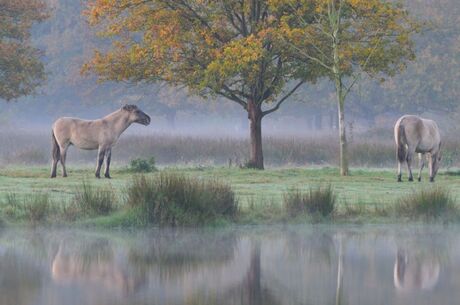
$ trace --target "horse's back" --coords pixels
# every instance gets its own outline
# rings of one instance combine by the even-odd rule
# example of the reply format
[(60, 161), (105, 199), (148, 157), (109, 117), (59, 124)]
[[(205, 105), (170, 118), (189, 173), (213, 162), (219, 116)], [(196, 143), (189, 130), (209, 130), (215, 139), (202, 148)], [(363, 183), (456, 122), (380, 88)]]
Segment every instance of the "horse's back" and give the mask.
[(55, 136), (59, 143), (70, 143), (80, 148), (85, 149), (95, 149), (98, 147), (99, 137), (98, 129), (94, 127), (96, 121), (86, 120), (70, 117), (61, 117), (54, 122), (53, 127), (53, 132)]
[(396, 143), (409, 145), (411, 141), (412, 142), (418, 142), (421, 137), (420, 131), (422, 127), (423, 123), (420, 117), (413, 115), (404, 115), (398, 119), (395, 125), (394, 130), (395, 139)]
[(403, 128), (404, 132), (405, 144), (415, 147), (417, 151), (423, 152), (434, 148), (438, 146), (440, 141), (440, 136), (439, 129), (435, 121), (429, 119), (425, 119), (415, 115), (404, 115), (399, 119), (395, 125), (395, 137), (397, 137), (397, 129)]

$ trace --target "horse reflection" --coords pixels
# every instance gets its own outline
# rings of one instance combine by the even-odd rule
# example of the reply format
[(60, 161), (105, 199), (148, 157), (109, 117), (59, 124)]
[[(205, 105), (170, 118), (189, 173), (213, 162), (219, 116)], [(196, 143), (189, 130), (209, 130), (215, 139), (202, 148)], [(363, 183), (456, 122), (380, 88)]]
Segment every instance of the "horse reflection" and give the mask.
[(440, 263), (438, 258), (434, 256), (424, 255), (415, 255), (402, 249), (398, 249), (394, 266), (393, 278), (395, 287), (400, 291), (427, 290), (433, 289), (439, 280), (440, 270)]
[(123, 263), (118, 257), (110, 245), (106, 243), (92, 243), (83, 247), (83, 249), (79, 248), (66, 249), (65, 244), (61, 242), (57, 252), (52, 262), (51, 271), (52, 279), (59, 283), (72, 283), (101, 286), (110, 291), (124, 295), (128, 295), (137, 291), (145, 282), (145, 276), (141, 273), (128, 272)]

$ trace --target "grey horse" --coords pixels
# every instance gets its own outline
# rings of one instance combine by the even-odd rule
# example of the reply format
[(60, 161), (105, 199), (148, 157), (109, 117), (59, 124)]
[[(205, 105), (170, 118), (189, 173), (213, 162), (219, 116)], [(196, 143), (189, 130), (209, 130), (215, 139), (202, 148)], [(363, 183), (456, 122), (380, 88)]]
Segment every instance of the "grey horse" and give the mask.
[(414, 115), (404, 115), (395, 123), (394, 132), (395, 140), (397, 148), (398, 170), (398, 182), (401, 182), (401, 166), (405, 161), (407, 164), (409, 175), (409, 181), (413, 181), (411, 165), (415, 153), (419, 153), (420, 165), (418, 181), (421, 181), (421, 173), (425, 164), (424, 154), (428, 154), (429, 166), (429, 172), (430, 182), (433, 182), (439, 168), (441, 159), (441, 138), (438, 126), (434, 120), (424, 119)]
[(65, 166), (67, 149), (71, 144), (81, 149), (88, 150), (94, 150), (98, 149), (98, 155), (95, 176), (100, 179), (100, 170), (105, 157), (105, 177), (110, 178), (109, 172), (111, 157), (111, 149), (116, 143), (120, 135), (133, 123), (138, 123), (146, 126), (150, 124), (151, 118), (135, 105), (125, 105), (120, 109), (100, 119), (94, 120), (84, 120), (76, 118), (66, 117), (59, 118), (52, 126), (52, 159), (51, 178), (56, 177), (56, 171), (57, 163), (61, 161), (63, 177), (67, 177), (66, 167)]

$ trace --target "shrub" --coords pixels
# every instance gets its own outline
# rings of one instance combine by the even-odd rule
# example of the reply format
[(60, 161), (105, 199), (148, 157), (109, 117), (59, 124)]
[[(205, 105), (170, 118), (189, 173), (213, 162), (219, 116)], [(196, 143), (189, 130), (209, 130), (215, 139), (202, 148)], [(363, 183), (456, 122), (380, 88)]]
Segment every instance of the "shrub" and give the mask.
[(145, 159), (139, 159), (141, 158), (131, 160), (130, 165), (130, 169), (132, 172), (139, 173), (146, 173), (150, 172), (157, 171), (157, 169), (155, 165), (155, 159), (156, 158), (152, 157), (147, 160)]
[(400, 215), (407, 216), (411, 218), (417, 218), (421, 217), (426, 218), (436, 218), (442, 216), (454, 216), (458, 214), (458, 211), (455, 205), (449, 190), (438, 186), (433, 186), (417, 192), (416, 191), (399, 199), (396, 206), (396, 212)]
[(313, 215), (319, 215), (325, 217), (329, 216), (335, 211), (336, 196), (330, 184), (326, 186), (311, 187), (307, 193), (303, 193), (300, 189), (291, 189), (286, 192), (283, 197), (283, 202), (285, 209), (289, 216), (294, 217), (307, 213)]
[(167, 225), (171, 226), (182, 225), (194, 225), (212, 223), (234, 217), (237, 212), (237, 204), (234, 193), (229, 185), (225, 184), (218, 180), (203, 180), (173, 173), (162, 173), (155, 177), (135, 176), (127, 190), (127, 203), (130, 207), (139, 208), (140, 221), (146, 224)]
[[(102, 215), (107, 215), (115, 209), (114, 204), (114, 191), (110, 188), (96, 188), (84, 180), (81, 186), (78, 190), (74, 197), (74, 203), (78, 206), (80, 211), (84, 214), (93, 216)], [(73, 212), (69, 214), (74, 214), (76, 211), (71, 211)]]

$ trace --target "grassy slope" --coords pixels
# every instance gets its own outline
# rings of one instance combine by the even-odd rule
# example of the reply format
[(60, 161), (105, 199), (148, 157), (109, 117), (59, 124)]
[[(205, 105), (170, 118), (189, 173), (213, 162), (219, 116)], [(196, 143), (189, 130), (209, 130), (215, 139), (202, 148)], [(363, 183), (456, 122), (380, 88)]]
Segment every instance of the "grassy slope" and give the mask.
[[(220, 168), (168, 168), (171, 170), (180, 171), (193, 176), (202, 177), (217, 177), (231, 184), (236, 193), (243, 208), (250, 202), (264, 203), (263, 202), (279, 203), (284, 191), (291, 187), (297, 187), (306, 189), (310, 186), (325, 183), (331, 183), (338, 195), (340, 205), (349, 204), (362, 204), (366, 205), (394, 203), (396, 198), (415, 190), (426, 187), (429, 183), (425, 174), (423, 183), (413, 182), (396, 183), (394, 170), (370, 169), (354, 169), (350, 177), (338, 177), (338, 170), (333, 168), (311, 169), (300, 168), (290, 169), (270, 169), (263, 171)], [(114, 169), (112, 173), (113, 179), (94, 179), (92, 168), (74, 168), (70, 165), (69, 178), (48, 179), (48, 168), (38, 167), (27, 168), (23, 167), (9, 167), (0, 169), (0, 202), (2, 202), (5, 194), (11, 192), (22, 194), (37, 192), (49, 192), (54, 199), (70, 199), (80, 185), (83, 179), (87, 179), (96, 186), (111, 185), (119, 196), (123, 196), (124, 189), (132, 174), (121, 169)], [(436, 183), (449, 188), (457, 200), (460, 193), (460, 178), (455, 176), (439, 175)]]

